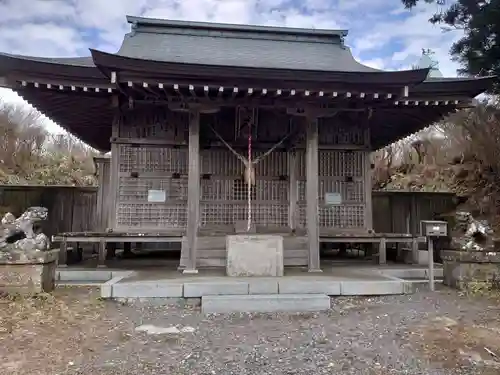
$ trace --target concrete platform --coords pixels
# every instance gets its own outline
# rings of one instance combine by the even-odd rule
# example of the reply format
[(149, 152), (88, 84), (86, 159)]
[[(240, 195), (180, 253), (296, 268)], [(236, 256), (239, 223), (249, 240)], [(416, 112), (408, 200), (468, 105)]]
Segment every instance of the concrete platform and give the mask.
[[(323, 267), (323, 273), (309, 273), (305, 269), (285, 268), (285, 275), (281, 277), (226, 277), (224, 269), (212, 270), (201, 270), (197, 275), (184, 275), (171, 268), (153, 268), (131, 271), (103, 269), (84, 269), (60, 268), (57, 272), (57, 285), (93, 285), (101, 287), (101, 297), (106, 298), (196, 298), (225, 295), (231, 296), (274, 295), (299, 295), (322, 294), (330, 296), (384, 295), (412, 293), (426, 287), (427, 272), (425, 268), (397, 266), (375, 267), (337, 266), (333, 267)], [(435, 270), (436, 282), (442, 278), (442, 269), (438, 266)]]
[(330, 309), (330, 298), (324, 294), (276, 294), (272, 295), (252, 295), (222, 296), (206, 296), (202, 297), (202, 313), (225, 313), (248, 312), (261, 312), (265, 313), (274, 312), (311, 312), (324, 311)]
[(187, 276), (176, 273), (177, 277), (170, 278), (164, 273), (158, 274), (158, 278), (154, 278), (154, 273), (150, 272), (143, 274), (137, 272), (127, 277), (123, 277), (114, 283), (110, 281), (106, 284), (104, 297), (119, 298), (202, 298), (208, 296), (242, 296), (265, 295), (326, 295), (330, 296), (351, 295), (372, 295), (403, 294), (405, 290), (405, 281), (391, 276), (381, 275), (378, 271), (368, 272), (337, 270), (335, 275), (328, 272), (321, 273), (291, 272), (282, 277), (235, 277), (219, 276), (214, 272), (210, 272)]

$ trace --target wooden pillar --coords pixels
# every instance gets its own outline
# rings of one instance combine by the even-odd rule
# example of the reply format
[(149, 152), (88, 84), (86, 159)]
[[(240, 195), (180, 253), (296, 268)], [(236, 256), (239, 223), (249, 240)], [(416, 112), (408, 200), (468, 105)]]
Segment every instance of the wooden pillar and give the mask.
[(66, 239), (63, 239), (60, 244), (60, 248), (58, 266), (61, 267), (67, 267), (67, 243)]
[(106, 246), (107, 246), (106, 242), (103, 240), (102, 239), (99, 243), (98, 258), (98, 265), (96, 265), (100, 268), (102, 268), (106, 267), (106, 262), (107, 250)]
[(288, 154), (289, 183), (289, 217), (288, 219), (289, 223), (289, 227), (292, 231), (296, 230), (297, 226), (297, 208), (298, 196), (297, 173), (297, 157), (295, 151), (289, 151)]
[(200, 112), (197, 110), (191, 110), (189, 113), (189, 128), (188, 151), (189, 166), (188, 175), (188, 192), (187, 215), (187, 240), (188, 260), (183, 273), (197, 273), (196, 265), (197, 241), (199, 221), (200, 183), (200, 151), (199, 144), (200, 122)]
[(96, 169), (98, 180), (98, 187), (96, 217), (96, 222), (97, 228), (91, 228), (95, 231), (100, 232), (105, 232), (108, 227), (109, 209), (110, 178), (110, 158), (102, 155), (98, 157), (94, 157), (94, 164)]
[[(114, 231), (116, 230), (117, 226), (117, 211), (118, 207), (117, 203), (118, 199), (119, 181), (119, 167), (120, 163), (119, 156), (119, 145), (114, 142), (111, 146), (111, 160), (109, 190), (108, 223), (108, 227)], [(120, 118), (120, 114), (117, 109), (114, 119), (112, 129), (112, 137), (119, 137)]]
[(379, 244), (379, 264), (381, 265), (385, 265), (387, 262), (387, 255), (386, 257), (387, 245), (386, 240), (385, 238), (381, 238)]
[[(364, 198), (365, 204), (365, 228), (369, 233), (374, 230), (373, 225), (373, 214), (372, 191), (372, 173), (370, 152), (366, 151), (363, 156), (364, 162)], [(371, 149), (370, 134), (370, 130), (367, 124), (364, 131), (365, 145)]]
[(309, 116), (305, 118), (307, 122), (306, 127), (306, 203), (307, 225), (307, 230), (309, 249), (308, 264), (309, 272), (321, 272), (320, 265), (319, 238), (319, 229), (318, 194), (319, 188), (318, 137), (318, 118)]

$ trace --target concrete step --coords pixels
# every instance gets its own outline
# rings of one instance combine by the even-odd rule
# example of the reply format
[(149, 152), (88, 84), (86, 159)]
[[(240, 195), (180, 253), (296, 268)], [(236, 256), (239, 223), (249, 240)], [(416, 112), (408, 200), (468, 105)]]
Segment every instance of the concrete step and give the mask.
[(330, 298), (324, 294), (274, 294), (270, 295), (234, 295), (212, 296), (202, 296), (202, 313), (225, 313), (248, 312), (261, 312), (265, 313), (276, 312), (305, 312), (324, 311), (330, 309)]

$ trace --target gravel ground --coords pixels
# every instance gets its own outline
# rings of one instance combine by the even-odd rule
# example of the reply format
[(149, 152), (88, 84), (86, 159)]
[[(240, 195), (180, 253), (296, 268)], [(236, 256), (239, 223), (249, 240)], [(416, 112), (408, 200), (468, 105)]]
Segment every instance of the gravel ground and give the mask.
[(500, 374), (500, 303), (493, 299), (464, 297), (449, 289), (441, 289), (435, 293), (423, 292), (414, 295), (367, 298), (334, 298), (330, 312), (310, 314), (240, 314), (203, 316), (196, 306), (165, 305), (143, 301), (124, 303), (99, 301), (97, 290), (80, 288), (59, 288), (54, 295), (36, 299), (0, 299), (0, 374), (103, 374), (169, 374), (260, 374), (381, 374)]

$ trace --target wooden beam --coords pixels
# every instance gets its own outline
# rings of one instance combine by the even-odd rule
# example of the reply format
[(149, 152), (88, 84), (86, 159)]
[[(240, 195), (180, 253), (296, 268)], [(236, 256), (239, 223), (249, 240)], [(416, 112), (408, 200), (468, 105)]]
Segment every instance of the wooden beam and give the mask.
[(365, 229), (369, 232), (373, 232), (373, 217), (372, 194), (372, 174), (370, 152), (368, 151), (371, 147), (369, 119), (367, 115), (363, 132), (364, 132), (364, 143), (368, 150), (364, 153), (363, 158), (364, 164), (363, 168), (364, 188), (365, 216), (365, 225)]
[(384, 238), (382, 238), (379, 243), (379, 264), (381, 265), (385, 265), (387, 262), (387, 258), (386, 254), (387, 250), (387, 246), (386, 239)]
[[(117, 226), (118, 195), (119, 181), (119, 175), (118, 177), (120, 161), (119, 156), (119, 144), (111, 144), (111, 168), (109, 178), (109, 200), (108, 205), (109, 215), (108, 224), (110, 229), (116, 230)], [(112, 127), (112, 136), (117, 137), (119, 134), (119, 127), (122, 125), (120, 120), (121, 118), (121, 114), (118, 108), (115, 111)]]
[(188, 153), (189, 160), (188, 183), (187, 221), (187, 240), (188, 262), (187, 266), (182, 273), (197, 273), (196, 264), (199, 216), (200, 212), (199, 206), (200, 196), (200, 150), (199, 143), (200, 121), (200, 114), (198, 110), (194, 109), (189, 112), (189, 130)]
[(319, 207), (318, 202), (319, 178), (318, 175), (319, 171), (318, 138), (318, 120), (316, 116), (312, 115), (305, 118), (307, 122), (306, 127), (306, 206), (307, 224), (308, 246), (308, 266), (309, 272), (321, 272), (320, 266), (319, 243), (319, 224), (318, 211)]
[(298, 189), (297, 180), (298, 182), (297, 173), (297, 157), (295, 151), (288, 151), (288, 162), (289, 184), (289, 216), (288, 220), (289, 226), (292, 231), (296, 229), (298, 213), (297, 209), (298, 197)]

